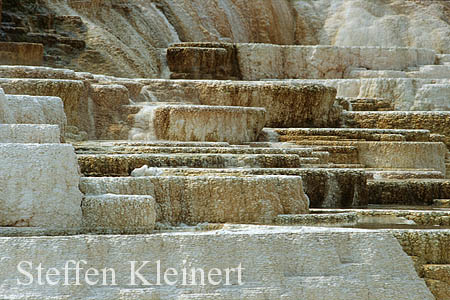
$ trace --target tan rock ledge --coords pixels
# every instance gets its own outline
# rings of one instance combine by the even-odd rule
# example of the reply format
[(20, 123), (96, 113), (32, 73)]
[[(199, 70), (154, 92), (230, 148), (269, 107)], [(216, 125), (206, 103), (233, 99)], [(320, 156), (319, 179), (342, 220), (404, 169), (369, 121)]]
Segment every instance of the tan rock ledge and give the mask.
[(0, 124), (0, 143), (60, 143), (60, 131), (58, 126), (54, 125), (30, 124)]
[(102, 195), (84, 196), (81, 207), (83, 216), (83, 229), (88, 232), (123, 234), (144, 233), (152, 232), (155, 226), (156, 214), (155, 205), (155, 201), (152, 196), (144, 195), (123, 195), (106, 194)]
[(26, 43), (4, 42), (0, 42), (0, 64), (7, 65), (30, 65), (37, 66), (42, 65), (43, 61), (43, 57), (44, 49), (42, 44), (32, 43)]
[(131, 139), (136, 140), (158, 140), (191, 141), (227, 142), (233, 144), (240, 144), (248, 142), (256, 141), (259, 134), (265, 124), (265, 116), (266, 112), (264, 108), (191, 105), (162, 105), (144, 107), (136, 116), (135, 127), (130, 134)]
[[(270, 224), (278, 214), (287, 213), (308, 213), (309, 201), (303, 190), (302, 179), (298, 176), (235, 176), (211, 174), (200, 176), (157, 176), (135, 177), (118, 177), (82, 178), (80, 186), (82, 192), (89, 196), (108, 194), (125, 195), (148, 195), (154, 197), (156, 203), (157, 221), (172, 224), (196, 224), (205, 222), (216, 223), (249, 223)], [(133, 218), (133, 215), (126, 215), (125, 218)]]
[(147, 85), (142, 89), (141, 96), (147, 101), (152, 101), (151, 98), (164, 102), (191, 102), (196, 104), (222, 106), (265, 107), (266, 111), (266, 126), (271, 127), (321, 127), (334, 125), (340, 115), (333, 106), (337, 92), (334, 88), (316, 84), (295, 84), (277, 81), (236, 81), (214, 80), (190, 80), (140, 79), (139, 82)]

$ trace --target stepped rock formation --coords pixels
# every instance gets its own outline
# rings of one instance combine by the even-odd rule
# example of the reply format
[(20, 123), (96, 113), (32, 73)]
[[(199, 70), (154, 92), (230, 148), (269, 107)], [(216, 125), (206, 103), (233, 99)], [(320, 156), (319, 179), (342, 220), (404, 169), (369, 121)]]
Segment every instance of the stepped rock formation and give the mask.
[[(67, 67), (95, 73), (127, 77), (153, 77), (168, 76), (163, 54), (170, 43), (185, 42), (215, 42), (268, 43), (284, 45), (316, 45), (404, 47), (430, 48), (439, 53), (450, 53), (450, 4), (446, 1), (426, 1), (392, 0), (386, 1), (344, 0), (295, 1), (287, 0), (268, 0), (254, 1), (232, 0), (135, 1), (125, 0), (89, 0), (71, 1), (55, 0), (23, 1), (18, 8), (15, 0), (4, 0), (3, 11), (27, 11), (31, 15), (53, 14), (61, 17), (40, 22), (7, 17), (8, 22), (12, 21), (26, 32), (27, 28), (42, 33), (49, 29), (57, 33), (71, 32), (70, 41), (56, 35), (54, 42), (46, 42), (47, 58), (46, 64), (53, 65), (61, 58)], [(41, 34), (40, 37), (48, 40), (52, 38)], [(85, 41), (86, 47), (76, 45)], [(19, 35), (18, 39), (25, 39)]]
[[(450, 300), (450, 28), (450, 4), (442, 0), (135, 0), (0, 0), (0, 299), (117, 299), (232, 300), (243, 299)], [(190, 286), (183, 282), (201, 278)]]

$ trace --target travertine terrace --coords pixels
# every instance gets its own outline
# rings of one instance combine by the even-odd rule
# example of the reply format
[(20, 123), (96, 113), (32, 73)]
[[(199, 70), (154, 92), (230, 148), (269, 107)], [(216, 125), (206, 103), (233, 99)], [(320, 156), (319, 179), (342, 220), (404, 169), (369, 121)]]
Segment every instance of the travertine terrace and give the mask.
[(283, 0), (162, 0), (158, 1), (102, 0), (2, 0), (0, 6), (0, 299), (80, 299), (261, 300), (266, 299), (301, 300), (449, 300), (450, 294), (450, 6), (447, 1)]

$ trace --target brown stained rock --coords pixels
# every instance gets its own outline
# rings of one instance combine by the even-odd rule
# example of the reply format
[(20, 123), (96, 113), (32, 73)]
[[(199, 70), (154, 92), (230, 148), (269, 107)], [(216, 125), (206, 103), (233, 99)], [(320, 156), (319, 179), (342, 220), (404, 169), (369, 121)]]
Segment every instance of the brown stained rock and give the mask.
[(156, 214), (155, 205), (155, 201), (152, 196), (138, 195), (118, 195), (109, 194), (105, 195), (98, 195), (84, 196), (81, 205), (83, 220), (83, 225), (84, 229), (90, 232), (103, 233), (118, 233), (122, 234), (145, 233), (151, 232), (155, 226)]
[(447, 250), (450, 248), (450, 231), (446, 230), (388, 230), (395, 236), (403, 248), (404, 251), (410, 256), (417, 256), (426, 264), (450, 264), (450, 251)]
[(150, 167), (180, 167), (203, 168), (257, 167), (258, 168), (296, 168), (300, 167), (300, 158), (294, 154), (251, 154), (245, 155), (223, 154), (150, 154), (106, 155), (101, 154), (97, 155), (79, 155), (78, 160), (81, 171), (85, 176), (129, 176), (134, 169), (147, 165)]
[(236, 106), (251, 107), (264, 107), (267, 112), (265, 127), (325, 127), (336, 123), (336, 114), (333, 109), (336, 93), (334, 88), (313, 84), (306, 85), (277, 82), (235, 81), (203, 80), (144, 80), (139, 81), (146, 85), (142, 90), (151, 95), (160, 101), (176, 101), (183, 102), (187, 101), (204, 105)]
[(95, 135), (97, 139), (127, 139), (129, 129), (124, 118), (126, 117), (123, 106), (129, 104), (129, 93), (127, 88), (121, 85), (100, 85), (94, 84), (90, 86), (90, 97), (94, 106), (93, 110), (95, 129)]
[(343, 115), (345, 121), (349, 126), (363, 128), (398, 129), (396, 128), (411, 129), (426, 129), (435, 134), (445, 135), (444, 141), (449, 148), (450, 146), (450, 112), (434, 112), (430, 111), (426, 112), (404, 111), (392, 111), (390, 112), (345, 112)]
[(43, 53), (44, 49), (42, 44), (30, 43), (20, 43), (4, 42), (0, 42), (0, 64), (7, 65), (26, 65), (39, 66), (43, 64)]
[(401, 205), (431, 205), (434, 199), (439, 199), (450, 198), (450, 179), (404, 179), (400, 180), (392, 179), (385, 179), (383, 180), (368, 180), (368, 196), (369, 204), (381, 204), (386, 205), (390, 204)]
[(450, 298), (450, 284), (447, 283), (440, 280), (430, 279), (426, 278), (425, 281), (428, 287), (437, 300), (445, 300)]
[[(430, 279), (438, 280), (447, 284), (448, 285), (450, 285), (450, 264), (427, 264), (423, 266), (423, 274), (425, 278)], [(449, 291), (450, 293), (450, 288)]]
[(88, 98), (88, 88), (87, 83), (77, 80), (36, 79), (0, 79), (0, 86), (6, 94), (42, 96), (55, 96), (61, 98), (64, 104), (64, 109), (67, 119), (67, 124), (78, 127), (78, 128), (91, 134), (93, 134), (93, 125), (90, 120), (91, 111), (89, 111)]
[(207, 43), (181, 43), (172, 45), (167, 50), (167, 60), (169, 68), (172, 71), (171, 78), (176, 79), (241, 79), (236, 52), (235, 44)]
[(303, 191), (301, 176), (228, 176), (205, 175), (201, 176), (153, 176), (137, 178), (130, 177), (108, 178), (83, 178), (80, 187), (84, 193), (94, 195), (111, 193), (143, 195), (152, 195), (156, 202), (157, 221), (172, 224), (196, 224), (204, 222), (223, 223), (229, 222), (234, 223), (259, 223), (270, 224), (277, 215), (289, 213), (302, 214), (308, 212), (308, 199)]
[(236, 144), (256, 141), (259, 134), (265, 124), (265, 117), (266, 111), (261, 108), (238, 107), (208, 106), (166, 105), (168, 106), (160, 106), (154, 109), (154, 113), (153, 126), (155, 130), (156, 139), (165, 140), (193, 141), (228, 142), (232, 144)]

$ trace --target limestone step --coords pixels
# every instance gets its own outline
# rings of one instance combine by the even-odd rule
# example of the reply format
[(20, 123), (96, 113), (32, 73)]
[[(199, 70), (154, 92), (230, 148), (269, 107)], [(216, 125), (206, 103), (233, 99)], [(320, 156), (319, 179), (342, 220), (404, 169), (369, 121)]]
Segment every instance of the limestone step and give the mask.
[(42, 44), (33, 43), (13, 42), (0, 42), (0, 65), (28, 65), (37, 66), (42, 65), (43, 61), (43, 54), (44, 50)]
[(152, 168), (144, 167), (133, 171), (131, 175), (136, 177), (147, 176), (190, 175), (195, 176), (210, 174), (241, 176), (246, 175), (280, 175), (301, 176), (305, 192), (308, 196), (310, 201), (310, 207), (333, 207), (337, 208), (350, 207), (362, 207), (367, 206), (366, 175), (363, 169), (335, 168), (330, 168), (330, 165), (325, 165), (319, 168), (315, 165), (310, 168), (229, 168), (225, 169), (209, 168)]
[(434, 199), (433, 201), (433, 205), (434, 207), (443, 208), (450, 208), (450, 199)]
[(441, 64), (450, 62), (450, 54), (437, 54), (437, 58), (439, 63)]
[[(134, 115), (138, 114), (141, 109), (148, 107), (154, 107), (162, 105), (196, 105), (196, 103), (184, 102), (151, 102), (143, 101), (141, 102), (134, 102), (133, 104), (125, 105), (124, 104), (125, 113), (129, 115)], [(134, 119), (133, 122), (134, 124)]]
[[(358, 148), (354, 146), (330, 146), (324, 145), (320, 146), (314, 145), (308, 145), (316, 151), (325, 151), (329, 153), (329, 157), (328, 162), (334, 165), (340, 165), (359, 164)], [(298, 147), (301, 147), (302, 142), (298, 142)], [(308, 147), (306, 144), (304, 147)]]
[[(357, 227), (358, 222), (362, 228), (363, 227), (371, 224), (386, 228), (390, 225), (404, 225), (405, 228), (415, 229), (419, 228), (436, 229), (440, 229), (450, 226), (450, 210), (437, 210), (430, 206), (416, 207), (416, 209), (411, 209), (407, 206), (402, 207), (398, 206), (394, 208), (380, 208), (369, 205), (369, 208), (365, 209), (333, 209), (313, 208), (310, 212), (313, 216), (316, 215), (321, 219), (321, 224), (327, 224), (327, 218), (340, 218), (340, 216), (345, 216), (345, 218), (355, 218), (356, 224), (351, 225)], [(301, 219), (301, 215), (292, 219)], [(356, 218), (352, 216), (356, 214)], [(399, 228), (403, 226), (395, 226)], [(348, 216), (343, 215), (344, 213)]]
[(79, 146), (75, 145), (75, 150), (77, 154), (129, 154), (138, 153), (140, 154), (149, 153), (159, 154), (164, 153), (169, 154), (186, 153), (196, 154), (194, 153), (203, 154), (295, 154), (301, 157), (317, 157), (321, 158), (329, 153), (325, 151), (315, 151), (311, 148), (273, 148), (227, 147), (169, 147), (147, 146), (109, 146), (101, 144), (97, 146), (88, 147), (84, 146)]
[(356, 102), (352, 103), (351, 108), (352, 111), (388, 111), (393, 110), (394, 107), (393, 107), (392, 103), (385, 101), (374, 102), (374, 103), (359, 101), (360, 102)]
[[(317, 163), (322, 164), (328, 164), (330, 159), (330, 153), (325, 151), (313, 151), (311, 155), (313, 157), (315, 157), (319, 159), (317, 162)], [(306, 163), (305, 161), (302, 163)]]
[(16, 65), (12, 66), (6, 66), (2, 65), (0, 68), (0, 78), (30, 78), (53, 79), (67, 79), (78, 80), (82, 78), (79, 73), (72, 70), (66, 69), (59, 69), (46, 67), (36, 66), (20, 66)]
[(332, 168), (345, 169), (361, 169), (366, 167), (362, 164), (341, 164), (329, 163), (327, 164), (302, 164), (302, 168), (324, 168), (328, 169)]
[(153, 197), (148, 195), (125, 195), (103, 194), (101, 195), (90, 195), (84, 196), (81, 204), (83, 229), (88, 232), (115, 234), (124, 234), (151, 233), (155, 226), (156, 216), (155, 201)]
[(419, 205), (431, 205), (434, 199), (446, 199), (450, 198), (450, 179), (385, 179), (381, 180), (368, 180), (367, 182), (369, 201), (370, 204), (378, 204)]
[[(430, 300), (434, 298), (415, 271), (410, 258), (405, 254), (391, 234), (350, 229), (296, 228), (288, 227), (228, 225), (221, 229), (202, 232), (169, 232), (146, 235), (83, 235), (56, 237), (5, 237), (0, 240), (0, 250), (9, 256), (0, 270), (0, 276), (7, 279), (0, 296), (5, 299), (16, 298), (19, 293), (34, 299), (60, 299), (73, 292), (73, 286), (48, 286), (45, 290), (36, 285), (18, 286), (15, 275), (12, 279), (10, 274), (16, 274), (18, 265), (23, 259), (23, 251), (28, 251), (30, 261), (37, 261), (44, 266), (63, 266), (70, 259), (77, 261), (89, 258), (86, 268), (100, 266), (114, 270), (117, 285), (106, 286), (81, 284), (77, 289), (77, 296), (83, 299), (142, 299), (146, 298), (191, 300), (260, 299), (368, 299), (367, 295), (374, 295), (374, 299)], [(141, 274), (151, 285), (156, 283), (156, 266), (158, 258), (166, 258), (161, 260), (161, 277), (170, 268), (187, 265), (187, 274), (200, 268), (206, 272), (214, 268), (221, 270), (222, 274), (233, 268), (234, 272), (230, 274), (230, 283), (235, 287), (214, 286), (205, 276), (205, 284), (183, 284), (181, 273), (183, 267), (178, 268), (180, 277), (172, 276), (170, 280), (177, 279), (174, 286), (163, 285), (145, 286), (136, 278), (136, 286), (130, 286), (130, 261), (137, 262), (136, 269), (145, 261), (150, 261)], [(224, 281), (226, 276), (210, 278)], [(106, 271), (108, 284), (112, 277)], [(290, 255), (280, 255), (281, 251)]]
[(81, 211), (80, 206), (82, 196), (78, 188), (79, 178), (78, 166), (72, 145), (55, 143), (46, 144), (28, 143), (0, 143), (0, 204), (2, 208), (0, 212), (0, 227), (23, 227), (48, 228), (62, 233), (67, 229), (79, 228), (81, 221)]
[(44, 79), (27, 79), (5, 78), (0, 78), (0, 86), (6, 94), (42, 96), (53, 96), (61, 98), (64, 104), (64, 111), (66, 115), (68, 125), (76, 126), (81, 130), (89, 132), (90, 128), (90, 115), (88, 101), (88, 91), (83, 81), (79, 80)]
[(274, 220), (275, 224), (282, 225), (316, 226), (327, 227), (344, 227), (374, 229), (393, 228), (416, 229), (429, 229), (427, 230), (437, 229), (450, 228), (450, 211), (416, 210), (399, 210), (347, 209), (343, 210), (317, 209), (312, 209), (310, 214), (302, 215), (280, 215)]
[(407, 229), (391, 229), (381, 230), (384, 232), (388, 232), (396, 237), (405, 252), (412, 257), (417, 257), (422, 264), (450, 264), (450, 256), (448, 252), (448, 244), (450, 240), (450, 230), (443, 228), (445, 229), (438, 229), (434, 230), (422, 229), (413, 230)]
[(446, 79), (450, 78), (450, 66), (446, 65), (425, 65), (420, 67), (418, 71), (408, 72), (408, 76), (414, 78), (430, 78), (435, 79), (442, 78)]
[[(285, 128), (287, 129), (279, 128), (274, 129), (276, 133), (280, 134), (282, 136), (304, 136), (308, 135), (317, 136), (338, 136), (347, 139), (361, 139), (369, 141), (380, 141), (380, 135), (403, 135), (407, 141), (428, 141), (429, 137), (429, 131), (425, 130), (413, 129), (379, 129), (375, 126), (371, 127), (363, 128)], [(364, 115), (367, 112), (346, 112), (345, 115), (354, 116)]]
[(440, 280), (438, 281), (444, 282), (450, 285), (450, 264), (426, 264), (424, 265), (423, 266), (423, 277), (427, 279)]
[(292, 142), (299, 143), (303, 142), (310, 143), (325, 141), (323, 142), (335, 142), (333, 141), (340, 142), (366, 141), (365, 139), (348, 139), (340, 137), (327, 136), (323, 137), (319, 136), (307, 136), (309, 137), (301, 136), (297, 136), (283, 135), (279, 137), (279, 141), (282, 142)]
[(337, 97), (336, 99), (339, 104), (346, 110), (351, 111), (381, 111), (392, 110), (394, 109), (392, 100), (384, 98), (373, 98), (351, 97)]
[[(133, 177), (112, 177), (82, 178), (80, 182), (80, 190), (86, 195), (116, 194), (121, 195), (149, 195), (155, 198), (156, 204), (156, 216), (158, 222), (177, 224), (181, 223), (194, 224), (206, 222), (219, 223), (271, 223), (274, 217), (284, 211), (292, 213), (306, 213), (308, 209), (308, 200), (303, 191), (301, 177), (297, 176), (273, 176), (269, 175), (261, 176), (235, 176), (225, 175), (221, 176), (210, 174), (195, 176), (150, 176), (137, 178)], [(121, 207), (113, 207), (114, 213), (119, 214), (116, 210)], [(96, 208), (90, 211), (95, 214)]]
[(62, 100), (59, 97), (43, 96), (13, 95), (6, 95), (7, 110), (10, 112), (13, 118), (13, 123), (22, 124), (46, 124), (59, 125), (61, 140), (63, 140), (65, 133), (66, 122), (66, 117)]
[[(387, 112), (344, 112), (343, 116), (346, 126), (364, 128), (384, 128), (382, 129), (397, 128), (429, 130), (432, 133), (441, 134), (446, 136), (446, 144), (450, 146), (450, 112), (438, 111), (434, 112), (430, 111), (391, 111)], [(427, 139), (426, 134), (422, 134), (420, 137), (422, 141)], [(411, 140), (408, 136), (406, 140)]]
[(353, 212), (341, 212), (339, 213), (334, 213), (326, 214), (328, 213), (297, 215), (293, 214), (287, 215), (289, 214), (278, 215), (274, 222), (275, 224), (280, 225), (291, 225), (310, 226), (333, 227), (345, 227), (356, 226), (358, 223), (358, 217), (357, 213)]
[(428, 287), (435, 297), (439, 300), (444, 299), (448, 299), (450, 296), (450, 264), (426, 264), (422, 266), (423, 277)]
[(408, 73), (403, 71), (387, 70), (377, 70), (357, 69), (353, 69), (346, 78), (406, 78), (408, 77)]
[(338, 161), (335, 156), (330, 150), (330, 162), (339, 163), (358, 163), (370, 168), (386, 168), (409, 169), (435, 169), (436, 171), (445, 172), (445, 163), (444, 156), (447, 150), (446, 146), (440, 142), (410, 142), (388, 141), (358, 141), (298, 141), (298, 146), (302, 147), (315, 146), (350, 146), (357, 147), (357, 152), (352, 155), (352, 161)]
[(235, 154), (91, 154), (82, 154), (78, 156), (78, 160), (82, 173), (86, 176), (129, 176), (134, 169), (147, 165), (150, 167), (186, 167), (209, 168), (249, 167), (272, 168), (288, 168), (299, 167), (303, 163), (319, 163), (319, 158), (301, 158), (294, 154), (247, 154), (243, 155)]
[(167, 141), (141, 141), (119, 140), (98, 140), (92, 141), (74, 142), (73, 144), (76, 149), (96, 149), (104, 147), (162, 147), (166, 148), (179, 147), (186, 147), (190, 148), (199, 147), (231, 147), (230, 143), (222, 142), (189, 142)]
[(163, 140), (186, 141), (197, 141), (228, 142), (232, 144), (240, 144), (244, 142), (252, 142), (256, 140), (265, 123), (265, 116), (266, 112), (264, 108), (228, 106), (184, 105), (161, 105), (156, 107), (147, 106), (143, 107), (135, 117), (134, 127), (130, 132), (130, 138), (133, 140)]
[(450, 111), (450, 101), (448, 100), (450, 97), (450, 84), (425, 84), (417, 91), (414, 103), (411, 110), (434, 111)]
[(41, 144), (48, 143), (60, 143), (60, 130), (57, 125), (25, 124), (0, 124), (0, 143), (37, 143)]
[(424, 179), (428, 178), (441, 179), (445, 178), (445, 176), (442, 172), (431, 169), (426, 170), (414, 169), (379, 169), (367, 168), (365, 169), (367, 176), (368, 174), (368, 179), (373, 179), (377, 180), (382, 179)]
[(146, 86), (143, 89), (158, 101), (177, 101), (182, 102), (187, 101), (205, 105), (259, 107), (264, 107), (267, 112), (266, 126), (273, 127), (290, 127), (323, 126), (337, 121), (338, 115), (332, 113), (332, 109), (335, 98), (335, 89), (315, 84), (295, 84), (284, 82), (210, 80), (178, 80), (156, 79), (142, 79), (138, 81)]

